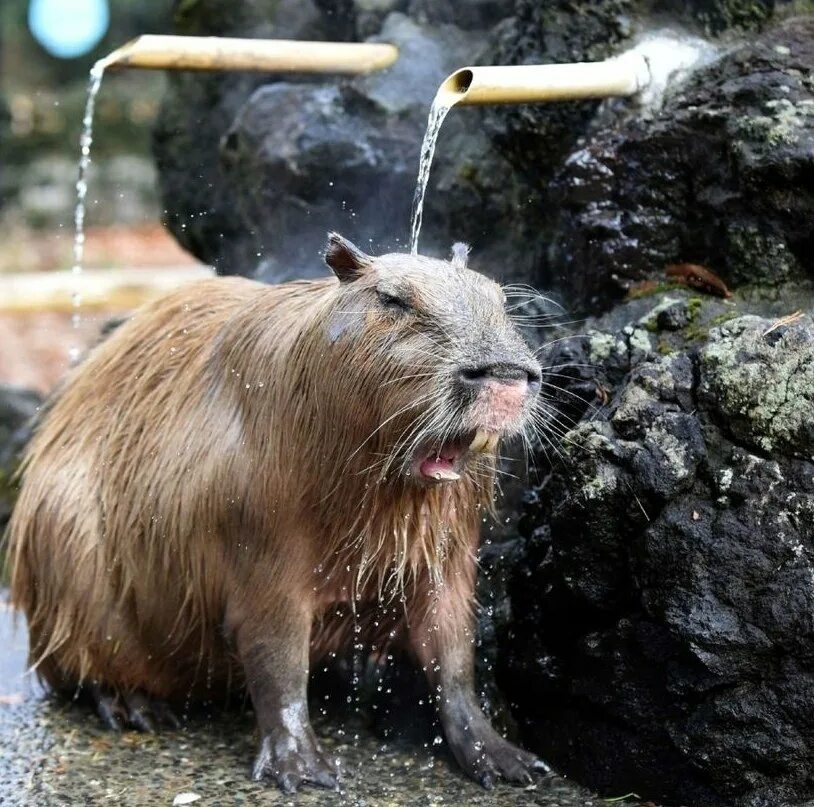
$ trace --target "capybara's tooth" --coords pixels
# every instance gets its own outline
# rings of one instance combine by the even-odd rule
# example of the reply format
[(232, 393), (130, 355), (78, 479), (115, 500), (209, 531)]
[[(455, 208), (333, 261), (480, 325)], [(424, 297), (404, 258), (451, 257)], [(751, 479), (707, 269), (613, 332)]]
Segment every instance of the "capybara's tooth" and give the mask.
[(471, 452), (479, 453), (483, 450), (489, 439), (489, 433), (481, 429), (478, 429), (468, 448)]

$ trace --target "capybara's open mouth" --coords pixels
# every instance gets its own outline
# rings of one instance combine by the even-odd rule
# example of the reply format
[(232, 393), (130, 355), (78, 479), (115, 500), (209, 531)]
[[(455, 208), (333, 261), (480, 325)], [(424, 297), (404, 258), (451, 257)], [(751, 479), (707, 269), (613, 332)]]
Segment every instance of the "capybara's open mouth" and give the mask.
[(495, 450), (500, 435), (479, 429), (469, 431), (438, 444), (420, 447), (415, 455), (413, 463), (415, 473), (419, 478), (435, 482), (452, 482), (460, 479), (460, 466), (462, 458), (468, 453), (485, 453)]

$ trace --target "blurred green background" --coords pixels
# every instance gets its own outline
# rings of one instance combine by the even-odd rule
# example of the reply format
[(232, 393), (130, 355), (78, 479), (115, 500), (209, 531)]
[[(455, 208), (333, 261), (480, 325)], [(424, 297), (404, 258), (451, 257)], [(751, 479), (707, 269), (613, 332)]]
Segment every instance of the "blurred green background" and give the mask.
[[(95, 61), (140, 34), (168, 32), (172, 21), (173, 0), (0, 0), (0, 381), (48, 391), (66, 369), (71, 348), (94, 343), (100, 322), (112, 312), (82, 310), (80, 328), (73, 325), (70, 311), (38, 309), (35, 304), (27, 311), (6, 310), (1, 303), (13, 297), (21, 278), (47, 284), (71, 275), (80, 133), (90, 70)], [(112, 71), (105, 76), (97, 101), (86, 216), (85, 268), (120, 274), (123, 268), (163, 273), (167, 268), (190, 267), (196, 263), (161, 225), (162, 215), (150, 146), (151, 130), (165, 83), (162, 71)], [(65, 37), (69, 46), (72, 34), (93, 29), (102, 8), (102, 35), (70, 58), (56, 57), (31, 33), (32, 4), (40, 3), (39, 20), (51, 37), (40, 35), (48, 46)]]
[[(95, 60), (139, 34), (168, 31), (171, 17), (170, 0), (109, 0), (109, 25), (100, 42), (88, 52), (73, 58), (54, 57), (34, 38), (28, 24), (32, 0), (4, 0), (0, 6), (0, 209), (0, 231), (49, 230), (71, 223), (73, 195), (80, 129), (89, 70)], [(149, 153), (150, 128), (162, 90), (163, 77), (160, 72), (122, 72), (107, 75), (97, 106), (94, 164), (90, 197), (89, 225), (139, 224), (157, 216), (153, 169)], [(88, 3), (81, 0), (51, 0), (66, 15), (88, 12)]]

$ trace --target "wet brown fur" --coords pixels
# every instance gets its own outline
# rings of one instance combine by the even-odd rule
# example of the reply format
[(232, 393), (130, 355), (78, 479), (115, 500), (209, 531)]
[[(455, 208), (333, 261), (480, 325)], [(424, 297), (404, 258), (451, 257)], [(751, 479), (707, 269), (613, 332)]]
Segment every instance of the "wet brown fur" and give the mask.
[(353, 313), (336, 309), (339, 284), (334, 278), (269, 287), (246, 279), (209, 280), (180, 290), (140, 310), (74, 369), (41, 423), (25, 457), (22, 488), (9, 529), (13, 602), (28, 616), (32, 665), (55, 688), (68, 691), (86, 682), (101, 682), (119, 692), (142, 690), (162, 698), (210, 696), (240, 682), (242, 671), (235, 654), (234, 633), (254, 614), (306, 608), (314, 615), (310, 652), (313, 659), (350, 643), (355, 611), (368, 640), (379, 647), (404, 638), (413, 625), (442, 619), (447, 631), (470, 634), (478, 525), (491, 502), (494, 473), (489, 461), (454, 485), (423, 487), (377, 463), (416, 419), (409, 410), (383, 430), (379, 424), (423, 390), (420, 381), (399, 381), (403, 366), (384, 371), (393, 383), (386, 388), (370, 368), (382, 363), (381, 346), (387, 342), (383, 323), (366, 314), (363, 327), (373, 329), (375, 338), (326, 340), (326, 323)]

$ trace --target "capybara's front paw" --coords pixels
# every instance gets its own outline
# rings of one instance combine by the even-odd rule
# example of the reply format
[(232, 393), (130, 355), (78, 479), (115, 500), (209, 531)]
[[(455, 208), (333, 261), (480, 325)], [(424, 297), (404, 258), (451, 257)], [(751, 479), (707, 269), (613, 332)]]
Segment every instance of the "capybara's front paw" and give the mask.
[(490, 789), (501, 779), (514, 784), (532, 784), (534, 774), (546, 774), (551, 770), (547, 764), (532, 754), (514, 745), (501, 737), (490, 727), (481, 730), (461, 732), (459, 736), (450, 740), (450, 747), (463, 770), (486, 789)]
[(306, 735), (295, 736), (286, 732), (275, 732), (264, 736), (253, 767), (252, 777), (256, 780), (274, 780), (285, 793), (294, 793), (304, 782), (327, 788), (336, 789), (338, 785), (337, 772), (324, 756), (314, 740)]

